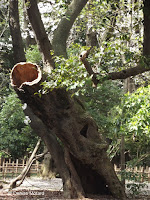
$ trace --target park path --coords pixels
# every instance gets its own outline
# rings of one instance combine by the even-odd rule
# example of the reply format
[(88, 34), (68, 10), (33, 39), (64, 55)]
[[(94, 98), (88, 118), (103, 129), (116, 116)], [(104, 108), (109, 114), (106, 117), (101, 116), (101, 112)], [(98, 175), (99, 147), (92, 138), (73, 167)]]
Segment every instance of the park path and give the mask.
[[(63, 191), (63, 186), (62, 179), (60, 178), (45, 179), (39, 178), (25, 178), (25, 179), (22, 185), (16, 189), (31, 189), (35, 190), (37, 189), (55, 191)], [(149, 195), (150, 195), (150, 183), (148, 184), (146, 184), (145, 187), (141, 188), (141, 192), (143, 192), (140, 194)], [(129, 193), (128, 189), (127, 188), (127, 193)]]
[(38, 189), (43, 190), (58, 191), (63, 191), (63, 186), (62, 179), (60, 178), (45, 179), (39, 178), (25, 178), (25, 179), (22, 185), (17, 188), (18, 189), (30, 189), (34, 190)]
[[(5, 185), (6, 187), (0, 190), (0, 200), (31, 200), (29, 199), (35, 200), (39, 199), (40, 200), (64, 199), (62, 194), (63, 192), (63, 186), (62, 179), (60, 178), (45, 179), (34, 177), (30, 178), (26, 177), (22, 185), (16, 188), (15, 188), (11, 191), (7, 191), (7, 185)], [(131, 198), (129, 199), (142, 200), (150, 200), (150, 182), (146, 187), (142, 189), (142, 192), (138, 198)], [(108, 198), (104, 198), (103, 197), (99, 198), (96, 198), (100, 200), (108, 200)], [(85, 199), (91, 200), (95, 199), (95, 198), (86, 198)], [(111, 199), (113, 198), (109, 198), (109, 200)]]

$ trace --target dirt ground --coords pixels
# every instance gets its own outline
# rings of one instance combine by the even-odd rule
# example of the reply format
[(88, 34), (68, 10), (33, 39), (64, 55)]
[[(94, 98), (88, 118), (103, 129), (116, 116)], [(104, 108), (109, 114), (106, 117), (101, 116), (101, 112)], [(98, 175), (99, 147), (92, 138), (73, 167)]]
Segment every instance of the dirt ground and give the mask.
[[(49, 200), (56, 199), (54, 200), (64, 199), (63, 196), (63, 186), (62, 181), (60, 178), (56, 178), (49, 180), (38, 178), (26, 178), (21, 186), (10, 191), (8, 191), (7, 186), (7, 184), (3, 185), (4, 186), (1, 190), (0, 188), (0, 200), (45, 200)], [(135, 200), (133, 199), (140, 200), (150, 200), (150, 189), (148, 186), (146, 193), (143, 193), (139, 196), (135, 198), (131, 197), (129, 198), (133, 200)], [(91, 200), (95, 199), (100, 200), (116, 200), (110, 196), (87, 196), (89, 197), (84, 199), (87, 200)], [(6, 180), (9, 181), (11, 180)]]

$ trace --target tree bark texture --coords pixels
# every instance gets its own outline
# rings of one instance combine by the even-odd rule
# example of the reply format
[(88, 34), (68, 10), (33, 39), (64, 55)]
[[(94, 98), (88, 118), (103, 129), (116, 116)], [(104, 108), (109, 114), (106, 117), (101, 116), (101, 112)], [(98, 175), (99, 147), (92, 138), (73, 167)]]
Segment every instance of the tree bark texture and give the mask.
[(104, 77), (101, 78), (103, 79), (100, 79), (97, 77), (102, 75), (94, 72), (91, 65), (87, 60), (86, 58), (88, 57), (90, 50), (90, 49), (86, 51), (85, 51), (80, 54), (80, 59), (84, 65), (89, 75), (92, 76), (92, 80), (95, 86), (97, 86), (97, 84), (104, 82), (106, 80), (111, 80), (124, 79), (128, 78), (132, 76), (137, 76), (135, 75), (141, 74), (145, 72), (150, 71), (149, 62), (148, 60), (142, 63), (138, 63), (136, 67), (128, 68), (117, 72), (113, 72), (109, 73)]
[(26, 34), (25, 43), (25, 47), (26, 49), (29, 48), (30, 45), (36, 45), (37, 44), (35, 38), (36, 37), (31, 36), (30, 31), (31, 33), (32, 27), (28, 24), (30, 24), (28, 17), (27, 12), (25, 5), (25, 3), (23, 0), (23, 29), (24, 29)]
[(41, 18), (41, 15), (40, 15), (36, 0), (25, 0), (25, 3), (29, 19), (31, 23), (32, 28), (35, 33), (36, 42), (37, 42), (39, 48), (42, 55), (42, 57), (44, 65), (44, 71), (50, 73), (51, 71), (54, 67), (54, 62), (52, 54), (51, 56), (52, 46), (48, 38), (48, 36), (45, 30), (44, 25)]
[(54, 159), (54, 163), (63, 181), (64, 197), (68, 198), (72, 198), (73, 197), (75, 193), (75, 189), (72, 185), (72, 178), (70, 175), (70, 173), (67, 166), (65, 162), (63, 149), (62, 149), (61, 145), (58, 141), (57, 137), (48, 129), (42, 121), (42, 120), (37, 117), (29, 106), (27, 106), (27, 107), (24, 111), (26, 115), (30, 117), (31, 121), (30, 125), (31, 127), (36, 133), (39, 137), (41, 137), (47, 147), (48, 151), (50, 152), (53, 159)]
[[(47, 154), (46, 153), (42, 162), (42, 166), (40, 172), (40, 176), (41, 174), (42, 178), (51, 178), (49, 179), (56, 177), (57, 173), (58, 173), (56, 169), (56, 166), (54, 165), (54, 161), (50, 153), (49, 151)], [(44, 148), (44, 152), (47, 151), (47, 147), (45, 145)]]
[(71, 4), (69, 5), (67, 10), (65, 14), (62, 18), (57, 28), (54, 33), (53, 41), (52, 43), (54, 51), (56, 55), (61, 56), (67, 57), (66, 47), (66, 43), (69, 35), (70, 29), (71, 29), (73, 24), (81, 11), (84, 7), (88, 1), (89, 0), (72, 0)]
[(21, 34), (19, 21), (18, 4), (18, 0), (10, 0), (9, 3), (9, 25), (12, 38), (13, 47), (14, 57), (14, 63), (26, 61), (24, 50)]
[[(51, 144), (49, 138), (51, 135), (56, 135), (60, 140), (62, 142), (65, 149), (65, 162), (69, 170), (72, 180), (71, 185), (72, 183), (73, 188), (76, 188), (74, 196), (80, 197), (85, 194), (86, 196), (88, 193), (99, 194), (110, 194), (117, 198), (121, 199), (125, 199), (126, 196), (122, 185), (118, 179), (111, 163), (108, 158), (106, 153), (107, 145), (103, 140), (103, 139), (98, 131), (98, 128), (93, 119), (89, 116), (85, 110), (83, 105), (76, 97), (72, 97), (72, 94), (68, 92), (63, 88), (54, 89), (46, 94), (39, 95), (37, 91), (42, 91), (42, 86), (40, 85), (41, 81), (37, 82), (34, 80), (31, 82), (34, 84), (29, 84), (27, 80), (22, 86), (20, 90), (20, 86), (15, 86), (16, 91), (20, 99), (27, 103), (27, 105), (31, 108), (34, 115), (38, 117), (49, 131), (47, 134), (43, 134), (43, 138), (46, 137), (45, 142), (49, 150)], [(13, 76), (17, 70), (17, 64), (11, 74), (12, 84), (13, 82)], [(24, 73), (20, 73), (18, 77), (18, 82), (23, 79)], [(33, 69), (37, 72), (37, 68), (33, 65)], [(30, 75), (30, 67), (28, 73)], [(15, 80), (17, 76), (16, 74)]]
[(149, 56), (150, 58), (150, 47), (149, 49), (150, 45), (150, 1), (148, 0), (144, 0), (144, 10), (143, 8), (144, 14), (144, 39), (143, 52), (144, 56)]

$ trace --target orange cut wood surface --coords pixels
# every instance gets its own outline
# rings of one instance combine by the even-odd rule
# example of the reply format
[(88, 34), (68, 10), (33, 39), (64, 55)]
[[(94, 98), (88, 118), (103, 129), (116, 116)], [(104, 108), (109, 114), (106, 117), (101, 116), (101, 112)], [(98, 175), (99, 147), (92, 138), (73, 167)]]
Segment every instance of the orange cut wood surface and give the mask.
[(15, 65), (12, 70), (11, 75), (11, 83), (14, 87), (14, 85), (17, 86), (18, 89), (23, 83), (27, 82), (31, 82), (37, 79), (39, 74), (39, 71), (37, 65), (30, 63), (19, 63)]

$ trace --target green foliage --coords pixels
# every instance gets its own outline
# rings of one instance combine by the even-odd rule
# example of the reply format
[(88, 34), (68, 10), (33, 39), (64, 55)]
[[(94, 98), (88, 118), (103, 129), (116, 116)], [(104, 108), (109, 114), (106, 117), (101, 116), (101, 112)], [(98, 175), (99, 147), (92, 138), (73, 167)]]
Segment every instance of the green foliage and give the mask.
[(129, 183), (128, 182), (127, 187), (131, 196), (133, 197), (138, 195), (144, 192), (141, 190), (145, 188), (145, 187), (149, 187), (144, 183), (139, 183), (131, 182), (133, 183)]
[(46, 31), (50, 34), (51, 37), (53, 34), (53, 33), (57, 27), (58, 23), (59, 23), (62, 16), (65, 16), (65, 13), (68, 6), (68, 4), (70, 0), (65, 0), (67, 1), (63, 0), (59, 1), (57, 0), (55, 0), (51, 3), (47, 1), (41, 2), (41, 0), (38, 4), (39, 9), (43, 20)]
[(11, 157), (15, 159), (23, 157), (27, 152), (27, 149), (31, 151), (34, 147), (37, 139), (36, 138), (29, 125), (30, 120), (27, 116), (25, 117), (23, 112), (22, 107), (20, 100), (16, 97), (16, 94), (12, 93), (7, 97), (5, 98), (5, 102), (3, 103), (2, 108), (0, 114), (0, 151), (3, 150), (7, 152), (11, 155)]
[(114, 128), (114, 133), (113, 137), (118, 138), (120, 138), (122, 134), (125, 136), (126, 143), (126, 147), (130, 152), (132, 156), (133, 162), (130, 162), (131, 165), (144, 164), (146, 163), (149, 157), (150, 149), (150, 125), (149, 127), (150, 119), (150, 86), (146, 87), (143, 87), (138, 89), (135, 93), (131, 94), (126, 94), (122, 102), (121, 106), (116, 107), (113, 114), (114, 124), (115, 130)]
[(131, 172), (124, 170), (122, 170), (119, 175), (120, 177), (121, 175), (122, 179), (126, 180), (126, 186), (130, 196), (134, 197), (143, 193), (144, 189), (148, 188), (147, 187), (147, 184), (145, 182), (141, 183), (141, 179), (145, 180), (143, 181), (147, 180), (147, 176), (146, 178), (145, 175), (135, 172), (134, 173), (134, 168), (133, 171), (129, 171)]
[[(45, 91), (48, 89), (52, 89), (60, 87), (66, 88), (66, 90), (72, 90), (75, 92), (76, 92), (84, 86), (86, 80), (84, 79), (87, 78), (87, 73), (81, 62), (79, 60), (79, 56), (78, 58), (80, 46), (78, 45), (74, 45), (68, 50), (69, 52), (69, 57), (70, 58), (66, 59), (62, 57), (55, 57), (55, 60), (56, 68), (52, 70), (52, 73), (48, 75), (48, 77), (47, 81), (43, 82), (43, 87)], [(76, 51), (74, 51), (74, 47), (76, 47)]]
[(141, 179), (146, 180), (147, 180), (147, 177), (143, 174), (136, 172), (134, 172), (134, 167), (133, 170), (131, 167), (130, 169), (131, 171), (122, 170), (120, 173), (122, 178), (122, 179), (127, 180), (133, 182), (141, 182)]
[[(97, 88), (93, 88), (91, 77), (88, 77), (88, 74), (83, 65), (79, 60), (79, 56), (82, 51), (87, 49), (77, 44), (73, 44), (68, 50), (69, 59), (61, 57), (55, 57), (56, 64), (56, 68), (52, 72), (52, 73), (48, 75), (48, 79), (42, 83), (43, 87), (42, 93), (44, 93), (48, 90), (53, 90), (51, 89), (62, 87), (67, 89), (65, 90), (71, 90), (74, 95), (79, 95), (81, 99), (85, 102), (86, 107), (89, 112), (96, 121), (99, 127), (101, 133), (106, 133), (104, 134), (109, 135), (108, 133), (112, 131), (112, 125), (113, 127), (111, 116), (111, 109), (115, 106), (120, 103), (122, 94), (121, 90), (117, 82), (106, 81), (98, 85)], [(90, 62), (92, 62), (93, 57), (91, 56), (89, 59)], [(100, 71), (104, 74), (105, 72)]]
[(38, 45), (31, 45), (26, 51), (26, 56), (27, 62), (33, 62), (31, 63), (41, 64), (42, 58), (37, 46)]
[(132, 95), (126, 94), (128, 95), (125, 95), (123, 111), (122, 111), (125, 118), (125, 121), (123, 121), (124, 126), (122, 126), (122, 130), (126, 129), (127, 128), (129, 133), (134, 134), (134, 136), (141, 137), (146, 137), (148, 138), (142, 142), (147, 142), (149, 141), (145, 141), (149, 138), (150, 140), (150, 126), (149, 128), (150, 122), (150, 96), (149, 98), (150, 92), (150, 86), (149, 86), (144, 88), (145, 87), (140, 88), (134, 93)]
[(0, 104), (1, 106), (1, 101), (2, 103), (4, 97), (8, 95), (10, 93), (9, 82), (9, 74), (7, 74), (3, 72), (1, 72), (0, 75)]
[(100, 132), (104, 134), (106, 137), (112, 134), (113, 126), (111, 112), (112, 108), (113, 108), (120, 103), (122, 95), (121, 89), (119, 87), (117, 83), (118, 82), (106, 81), (96, 87), (98, 88), (89, 87), (89, 85), (86, 85), (86, 88), (83, 94), (83, 91), (82, 94), (83, 96), (81, 97), (85, 102), (87, 109), (91, 115), (96, 121), (98, 125)]
[(134, 172), (134, 170), (129, 172), (125, 170), (124, 170), (122, 171), (121, 172), (121, 177), (127, 181), (129, 181), (126, 184), (127, 189), (129, 192), (130, 196), (134, 197), (138, 195), (143, 193), (143, 191), (147, 186), (147, 184), (145, 182), (141, 183), (141, 179), (145, 180), (143, 181), (147, 180), (147, 176), (146, 178), (143, 174), (141, 174)]

